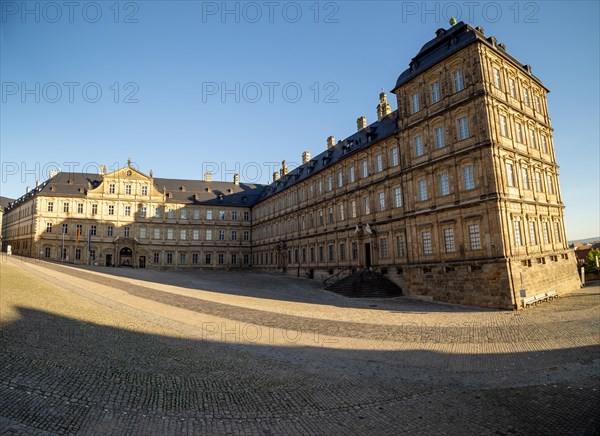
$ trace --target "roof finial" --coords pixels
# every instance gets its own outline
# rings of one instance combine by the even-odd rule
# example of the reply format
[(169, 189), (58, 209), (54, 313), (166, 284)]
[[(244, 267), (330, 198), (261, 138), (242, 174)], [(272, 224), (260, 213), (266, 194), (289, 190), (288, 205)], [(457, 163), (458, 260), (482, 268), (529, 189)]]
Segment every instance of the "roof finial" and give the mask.
[(131, 165), (131, 158), (128, 158), (127, 162), (127, 166), (130, 167)]
[(449, 24), (452, 26), (456, 25), (457, 21), (455, 17), (451, 17), (449, 21)]

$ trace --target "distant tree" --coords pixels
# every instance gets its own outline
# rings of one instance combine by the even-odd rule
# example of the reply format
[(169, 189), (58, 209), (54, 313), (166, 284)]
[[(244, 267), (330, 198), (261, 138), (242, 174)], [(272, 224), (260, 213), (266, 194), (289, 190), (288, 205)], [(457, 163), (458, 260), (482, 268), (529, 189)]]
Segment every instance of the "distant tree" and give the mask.
[(588, 254), (585, 264), (585, 268), (586, 272), (596, 272), (597, 269), (596, 264), (596, 258), (598, 258), (598, 262), (600, 263), (600, 249), (591, 249), (589, 253)]

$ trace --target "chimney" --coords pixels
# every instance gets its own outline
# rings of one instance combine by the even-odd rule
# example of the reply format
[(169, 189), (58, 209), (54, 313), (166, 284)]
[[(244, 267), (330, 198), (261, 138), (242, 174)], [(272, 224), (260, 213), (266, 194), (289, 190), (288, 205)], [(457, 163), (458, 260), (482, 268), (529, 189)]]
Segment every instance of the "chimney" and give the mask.
[(212, 173), (208, 172), (205, 172), (204, 175), (204, 181), (207, 182), (212, 182)]
[(310, 151), (307, 150), (302, 153), (302, 163), (304, 164), (310, 161), (311, 158)]
[(237, 173), (235, 173), (234, 176), (234, 184), (238, 186), (239, 186), (240, 182), (239, 174)]
[(100, 165), (99, 167), (99, 171), (100, 175), (106, 175), (106, 165)]
[(273, 182), (276, 182), (279, 178), (279, 172), (274, 172), (273, 175)]
[(28, 193), (30, 191), (30, 187), (28, 186), (26, 186), (25, 194), (26, 193)]
[(367, 127), (367, 123), (366, 116), (362, 116), (357, 119), (357, 131), (359, 131)]
[(386, 116), (392, 112), (391, 107), (388, 102), (386, 94), (382, 91), (379, 96), (380, 98), (380, 102), (377, 107), (378, 122), (379, 121), (380, 121)]
[(57, 170), (55, 169), (51, 169), (49, 173), (49, 177), (52, 178), (56, 176), (57, 174)]
[(328, 149), (333, 147), (335, 144), (335, 137), (332, 135), (327, 138), (327, 147)]
[(285, 160), (282, 161), (282, 166), (280, 172), (280, 177), (282, 177), (286, 175), (289, 171), (287, 164)]
[(37, 189), (39, 187), (40, 183), (40, 181), (38, 180), (36, 180), (36, 185), (35, 185)]

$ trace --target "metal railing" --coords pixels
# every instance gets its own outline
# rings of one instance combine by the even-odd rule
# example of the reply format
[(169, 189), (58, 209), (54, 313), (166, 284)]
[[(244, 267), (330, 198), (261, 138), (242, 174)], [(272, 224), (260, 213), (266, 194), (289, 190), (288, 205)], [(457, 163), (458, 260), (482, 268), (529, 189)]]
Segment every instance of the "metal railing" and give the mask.
[(356, 271), (355, 267), (351, 266), (343, 269), (337, 273), (323, 280), (323, 286), (326, 288), (334, 284), (347, 277), (351, 274)]

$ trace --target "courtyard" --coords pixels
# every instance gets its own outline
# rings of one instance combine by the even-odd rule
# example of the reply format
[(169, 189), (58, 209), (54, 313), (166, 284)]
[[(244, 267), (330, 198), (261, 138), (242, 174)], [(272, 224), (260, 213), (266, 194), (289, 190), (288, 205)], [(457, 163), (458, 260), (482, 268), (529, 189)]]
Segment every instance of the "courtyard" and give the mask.
[(158, 271), (126, 268), (76, 267), (16, 257), (2, 257), (0, 305), (2, 328), (0, 370), (0, 434), (227, 434), (260, 435), (283, 434), (599, 434), (598, 410), (600, 399), (600, 286), (594, 284), (525, 311), (510, 312), (417, 301), (402, 297), (391, 299), (349, 299), (323, 290), (318, 281), (249, 272), (211, 271)]

